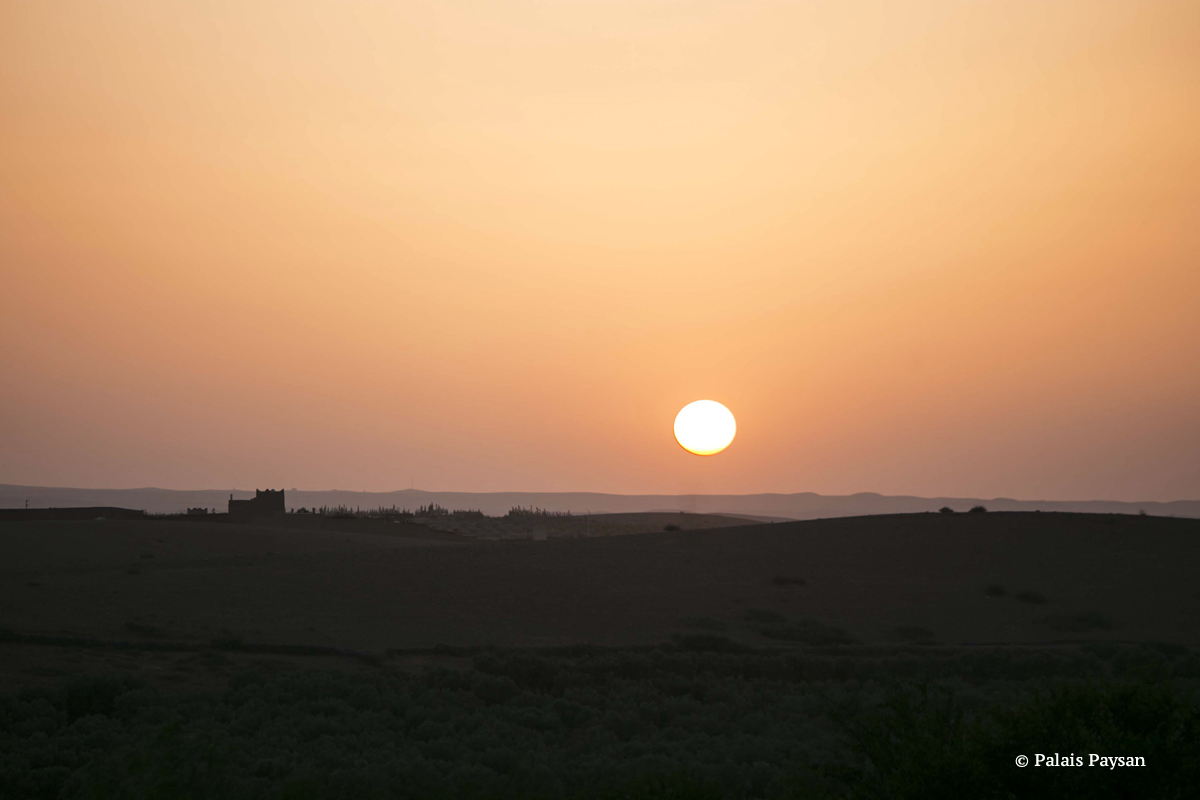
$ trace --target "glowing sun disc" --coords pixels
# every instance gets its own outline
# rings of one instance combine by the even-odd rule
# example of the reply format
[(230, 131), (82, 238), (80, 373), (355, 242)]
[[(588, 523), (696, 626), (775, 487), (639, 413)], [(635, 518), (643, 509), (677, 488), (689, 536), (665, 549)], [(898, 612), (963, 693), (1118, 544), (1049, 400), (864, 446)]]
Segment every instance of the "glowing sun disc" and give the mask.
[(674, 424), (674, 434), (677, 441), (684, 449), (694, 454), (703, 456), (712, 455), (722, 451), (731, 443), (736, 434), (736, 422), (731, 412), (721, 403), (710, 400), (699, 400), (686, 405), (676, 416)]

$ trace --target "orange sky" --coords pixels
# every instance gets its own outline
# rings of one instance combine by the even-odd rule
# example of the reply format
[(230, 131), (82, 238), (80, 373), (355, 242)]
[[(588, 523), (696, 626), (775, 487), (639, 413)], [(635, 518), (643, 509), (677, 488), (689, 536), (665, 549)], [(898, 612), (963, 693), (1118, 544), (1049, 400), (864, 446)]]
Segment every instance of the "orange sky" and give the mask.
[[(400, 489), (656, 492), (856, 492), (1161, 500), (1200, 497), (1200, 6), (1195, 1), (953, 2), (574, 0), (367, 2), (232, 0), (8, 1), (0, 15), (0, 482), (44, 485)], [(680, 406), (699, 397), (723, 401), (739, 419), (738, 440), (719, 457), (690, 457), (673, 441), (672, 421)]]

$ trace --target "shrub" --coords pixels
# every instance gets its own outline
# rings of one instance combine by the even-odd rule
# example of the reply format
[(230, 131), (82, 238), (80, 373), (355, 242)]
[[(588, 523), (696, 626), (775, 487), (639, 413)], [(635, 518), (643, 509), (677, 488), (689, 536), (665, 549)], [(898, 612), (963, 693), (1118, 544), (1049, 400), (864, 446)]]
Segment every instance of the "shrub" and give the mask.
[(985, 513), (989, 510), (985, 506), (981, 505), (976, 505), (970, 509), (970, 513)]
[[(1169, 657), (1154, 649), (1113, 644), (1081, 650), (977, 648), (931, 653), (747, 648), (720, 637), (677, 638), (675, 647), (567, 647), (540, 650), (441, 648), (435, 651), (473, 657), (465, 669), (271, 672), (269, 668), (233, 676), (222, 689), (172, 693), (114, 677), (79, 679), (53, 687), (0, 692), (0, 798), (165, 797), (280, 798), (552, 798), (600, 800), (703, 797), (890, 798), (1187, 798), (1200, 783), (1200, 761), (1193, 756), (1200, 733), (1200, 710), (1186, 677), (1177, 685), (1120, 682), (1157, 664), (1177, 671), (1199, 660), (1184, 650)], [(1061, 752), (1140, 755), (1150, 769), (1018, 769), (1014, 755)], [(186, 658), (195, 665), (220, 653), (204, 650)], [(1087, 674), (1116, 676), (1114, 682), (1080, 681)]]
[(675, 532), (681, 530), (680, 526), (675, 524), (666, 524), (663, 529), (666, 532)]
[(750, 623), (781, 623), (786, 621), (786, 618), (778, 612), (772, 610), (762, 609), (747, 609), (742, 616), (743, 620)]
[(944, 506), (939, 509), (939, 513), (946, 514), (951, 514), (955, 513), (953, 509), (948, 506)]
[(694, 628), (710, 631), (725, 631), (728, 627), (725, 622), (709, 617), (695, 617), (684, 620), (684, 624)]
[[(868, 713), (842, 712), (841, 719), (854, 749), (866, 765), (848, 765), (841, 779), (850, 796), (866, 798), (1063, 798), (1185, 797), (1200, 780), (1200, 760), (1195, 759), (1194, 744), (1200, 732), (1200, 708), (1193, 697), (1169, 686), (1145, 684), (1128, 685), (1081, 682), (1039, 692), (1015, 705), (1001, 704), (970, 715), (953, 694), (927, 689), (896, 689), (885, 703)], [(1090, 753), (1141, 756), (1151, 769), (1036, 769), (1031, 765), (1036, 755), (1060, 752), (1081, 755), (1086, 766)], [(1014, 753), (1030, 757), (1030, 768), (1013, 767)]]
[(847, 732), (855, 750), (869, 766), (850, 766), (842, 778), (855, 797), (874, 798), (942, 798), (993, 797), (991, 793), (978, 792), (989, 779), (985, 765), (979, 763), (976, 726), (950, 693), (921, 686), (917, 691), (895, 689), (881, 706), (865, 713), (856, 708), (840, 710), (837, 718)]
[(905, 625), (884, 630), (884, 637), (891, 641), (904, 642), (911, 642), (921, 644), (933, 644), (936, 636), (931, 629), (922, 626), (912, 625)]
[(1161, 653), (1169, 659), (1185, 656), (1190, 652), (1188, 647), (1179, 643), (1165, 642), (1148, 642), (1141, 645), (1146, 648)]
[(726, 637), (710, 634), (687, 634), (673, 636), (674, 645), (681, 650), (689, 652), (731, 653), (746, 652), (749, 648)]
[(134, 621), (126, 622), (125, 630), (131, 633), (146, 637), (155, 638), (162, 638), (166, 636), (166, 632), (162, 629), (155, 626)]
[(231, 634), (227, 634), (223, 636), (213, 639), (210, 644), (213, 649), (218, 650), (240, 651), (246, 649), (246, 643), (242, 638)]
[(1109, 630), (1115, 627), (1112, 618), (1100, 612), (1082, 612), (1069, 617), (1050, 618), (1046, 621), (1052, 629), (1065, 632), (1078, 632), (1094, 630)]
[(1114, 620), (1103, 612), (1082, 612), (1073, 616), (1073, 621), (1087, 629), (1111, 629), (1115, 627)]
[(837, 645), (845, 645), (854, 644), (856, 640), (844, 629), (815, 620), (805, 619), (794, 624), (783, 626), (772, 626), (761, 629), (758, 633), (767, 638), (816, 646)]
[(68, 719), (74, 721), (89, 715), (112, 716), (116, 711), (120, 697), (143, 686), (142, 682), (129, 677), (93, 676), (72, 679), (63, 689), (57, 703), (66, 713)]
[[(993, 732), (980, 738), (981, 756), (993, 756), (993, 777), (1009, 797), (1086, 797), (1090, 798), (1181, 797), (1192, 793), (1200, 774), (1200, 762), (1195, 757), (1195, 743), (1200, 735), (1200, 717), (1193, 697), (1186, 697), (1172, 687), (1159, 684), (1107, 684), (1083, 682), (1037, 692), (1032, 698), (1014, 708), (992, 712)], [(1058, 770), (1008, 769), (1002, 754), (1034, 751), (1052, 754), (1057, 747), (1074, 753), (1141, 756), (1152, 769), (1076, 769)]]

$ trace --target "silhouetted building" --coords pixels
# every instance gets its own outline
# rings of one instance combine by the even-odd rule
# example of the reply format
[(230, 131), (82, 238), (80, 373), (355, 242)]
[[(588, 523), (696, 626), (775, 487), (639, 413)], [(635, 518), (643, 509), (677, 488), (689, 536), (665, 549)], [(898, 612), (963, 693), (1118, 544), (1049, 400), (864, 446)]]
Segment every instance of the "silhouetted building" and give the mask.
[(286, 514), (284, 495), (284, 490), (256, 490), (255, 497), (247, 500), (234, 500), (231, 494), (228, 507), (230, 521), (251, 521), (259, 517), (272, 517)]

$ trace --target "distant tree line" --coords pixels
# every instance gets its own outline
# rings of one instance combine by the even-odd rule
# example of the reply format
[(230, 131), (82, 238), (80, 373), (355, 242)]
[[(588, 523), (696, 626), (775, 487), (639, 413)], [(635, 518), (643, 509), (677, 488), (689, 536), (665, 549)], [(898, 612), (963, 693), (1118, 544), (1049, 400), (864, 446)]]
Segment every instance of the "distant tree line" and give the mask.
[(508, 517), (572, 517), (571, 511), (552, 511), (538, 507), (531, 506), (529, 507), (515, 506), (510, 509), (506, 515)]
[(296, 513), (312, 513), (335, 519), (410, 519), (418, 517), (463, 516), (483, 517), (482, 510), (451, 510), (434, 503), (418, 507), (415, 511), (395, 506), (385, 507), (381, 506), (373, 509), (364, 509), (342, 505), (317, 507), (310, 512), (306, 509), (301, 509)]

